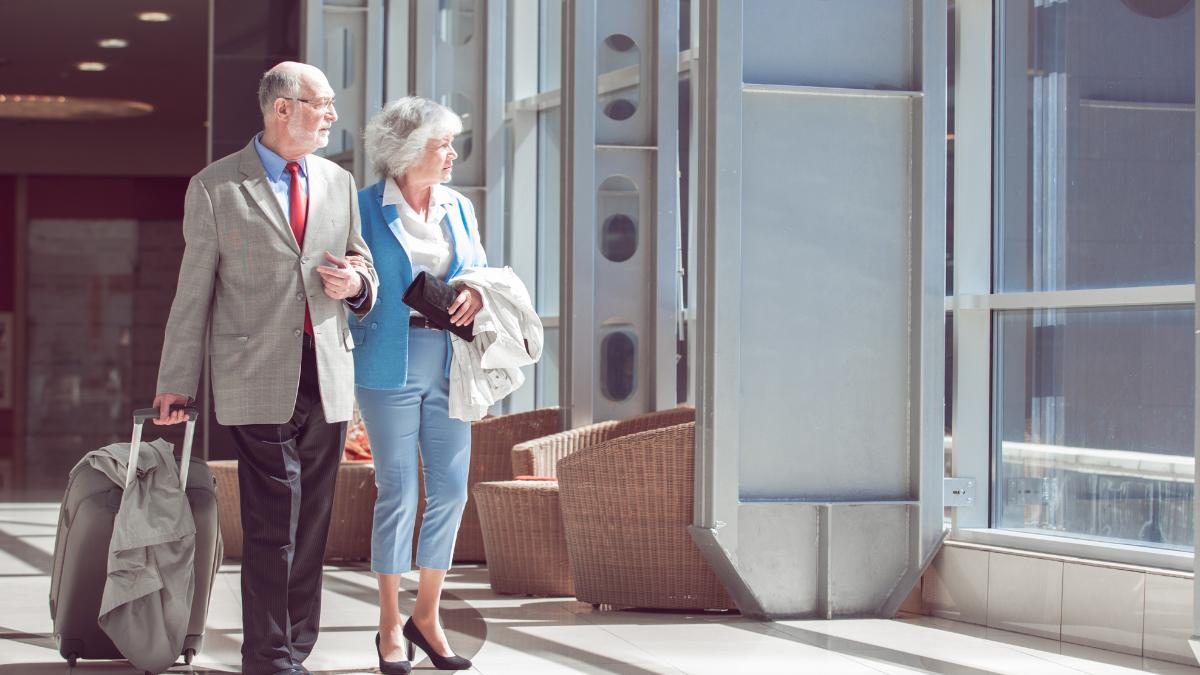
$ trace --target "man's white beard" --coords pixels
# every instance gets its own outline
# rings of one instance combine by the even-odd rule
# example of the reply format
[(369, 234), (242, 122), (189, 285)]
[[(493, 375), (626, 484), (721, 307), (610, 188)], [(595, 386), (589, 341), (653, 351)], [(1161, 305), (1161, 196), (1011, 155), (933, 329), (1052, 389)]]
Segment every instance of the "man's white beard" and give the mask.
[(313, 150), (327, 146), (329, 141), (329, 135), (322, 136), (319, 130), (311, 131), (304, 129), (294, 118), (288, 122), (288, 132), (294, 142), (301, 143), (307, 146), (312, 146)]

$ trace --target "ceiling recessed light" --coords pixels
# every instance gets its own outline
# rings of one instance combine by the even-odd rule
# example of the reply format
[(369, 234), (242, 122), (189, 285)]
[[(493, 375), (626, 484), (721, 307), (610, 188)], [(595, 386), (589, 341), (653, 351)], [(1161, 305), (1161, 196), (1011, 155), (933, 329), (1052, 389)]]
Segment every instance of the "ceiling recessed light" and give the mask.
[(107, 64), (100, 62), (87, 61), (83, 62), (76, 63), (76, 68), (81, 71), (90, 72), (98, 72), (106, 70)]
[(137, 15), (138, 19), (145, 22), (163, 22), (170, 21), (172, 17), (170, 14), (163, 12), (142, 12)]
[(53, 120), (95, 120), (136, 117), (151, 114), (154, 110), (153, 106), (142, 101), (83, 97), (72, 97), (57, 95), (0, 94), (0, 119)]
[(98, 45), (103, 48), (124, 48), (128, 46), (128, 41), (120, 38), (106, 38), (98, 41)]

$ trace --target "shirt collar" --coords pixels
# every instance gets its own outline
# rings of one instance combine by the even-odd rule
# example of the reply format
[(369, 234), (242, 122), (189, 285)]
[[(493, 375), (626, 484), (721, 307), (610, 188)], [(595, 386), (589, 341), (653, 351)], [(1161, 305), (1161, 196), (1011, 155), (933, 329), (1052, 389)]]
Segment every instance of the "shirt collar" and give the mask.
[[(390, 178), (384, 179), (384, 188), (382, 196), (382, 206), (394, 205), (400, 207), (407, 206), (411, 209), (394, 179)], [(430, 206), (444, 206), (454, 203), (456, 200), (451, 191), (440, 184), (434, 184), (431, 189)]]
[[(262, 134), (258, 133), (254, 139), (255, 149), (263, 165), (267, 176), (269, 180), (276, 181), (283, 179), (288, 161), (260, 142)], [(307, 178), (306, 158), (302, 158), (298, 161), (300, 168), (300, 176)]]

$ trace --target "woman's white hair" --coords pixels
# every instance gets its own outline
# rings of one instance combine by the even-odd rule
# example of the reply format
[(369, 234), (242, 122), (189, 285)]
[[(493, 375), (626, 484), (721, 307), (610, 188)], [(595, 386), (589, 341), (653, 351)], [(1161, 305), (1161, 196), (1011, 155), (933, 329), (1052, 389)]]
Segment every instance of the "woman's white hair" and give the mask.
[(456, 135), (462, 132), (462, 119), (450, 109), (436, 102), (422, 97), (408, 96), (393, 101), (385, 105), (382, 111), (372, 118), (366, 127), (364, 140), (370, 160), (376, 174), (383, 177), (400, 177), (421, 158), (430, 139), (446, 135)]

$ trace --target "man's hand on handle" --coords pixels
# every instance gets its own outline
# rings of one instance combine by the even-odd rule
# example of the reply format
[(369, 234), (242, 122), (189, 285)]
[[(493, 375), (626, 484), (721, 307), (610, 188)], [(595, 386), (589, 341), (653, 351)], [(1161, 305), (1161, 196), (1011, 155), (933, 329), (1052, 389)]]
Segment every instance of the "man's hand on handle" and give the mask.
[(159, 417), (153, 420), (156, 425), (168, 425), (181, 423), (187, 421), (187, 416), (185, 412), (182, 408), (172, 411), (170, 409), (172, 405), (186, 406), (189, 397), (172, 393), (159, 393), (154, 399), (152, 407), (159, 409)]
[(322, 266), (317, 267), (317, 272), (321, 276), (325, 294), (329, 297), (336, 300), (342, 300), (356, 296), (361, 290), (363, 282), (361, 275), (355, 270), (353, 265), (345, 259), (326, 251), (325, 258), (334, 267)]

